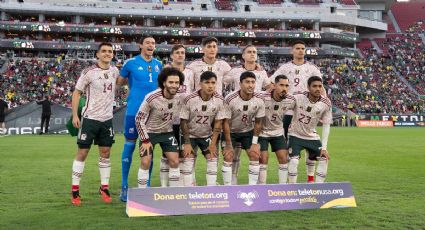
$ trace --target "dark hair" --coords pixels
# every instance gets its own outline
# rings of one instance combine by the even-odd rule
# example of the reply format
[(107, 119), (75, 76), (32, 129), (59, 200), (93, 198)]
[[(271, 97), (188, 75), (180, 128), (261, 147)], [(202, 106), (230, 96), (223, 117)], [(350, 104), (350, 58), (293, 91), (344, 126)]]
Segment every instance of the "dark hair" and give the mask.
[(286, 79), (289, 80), (287, 76), (285, 75), (279, 75), (275, 77), (275, 83), (278, 83), (281, 79), (284, 80)]
[(300, 40), (296, 40), (292, 42), (291, 43), (292, 48), (293, 47), (298, 44), (302, 44), (302, 45), (306, 46), (306, 43), (304, 41)]
[(162, 89), (164, 89), (164, 82), (166, 82), (169, 76), (173, 76), (172, 75), (180, 77), (179, 78), (179, 84), (182, 85), (184, 81), (184, 75), (181, 71), (176, 68), (172, 67), (166, 67), (162, 69), (158, 76), (158, 86)]
[(308, 86), (310, 87), (311, 84), (315, 81), (319, 81), (323, 83), (322, 78), (321, 78), (318, 76), (313, 76), (309, 78), (308, 81)]
[(113, 47), (113, 45), (111, 43), (107, 42), (103, 42), (99, 44), (97, 51), (100, 51), (102, 47), (102, 46), (106, 46)]
[(150, 35), (145, 35), (147, 36), (142, 37), (140, 41), (140, 44), (143, 44), (144, 40), (148, 38), (153, 38), (155, 41), (155, 38), (154, 37)]
[(210, 43), (215, 42), (217, 45), (218, 43), (218, 39), (214, 37), (207, 37), (203, 39), (202, 38), (202, 43), (201, 43), (203, 47)]
[(243, 72), (240, 76), (240, 82), (241, 82), (245, 79), (250, 78), (254, 78), (256, 81), (256, 75), (252, 72), (250, 71), (247, 71)]
[(202, 73), (200, 77), (200, 81), (202, 82), (203, 81), (210, 80), (208, 79), (215, 78), (217, 81), (217, 77), (215, 73), (210, 71), (206, 71)]
[(252, 47), (257, 48), (253, 45), (247, 45), (242, 51), (242, 55), (246, 50), (246, 49)]
[(171, 52), (172, 55), (176, 50), (183, 48), (184, 48), (186, 47), (182, 44), (176, 44), (172, 47)]

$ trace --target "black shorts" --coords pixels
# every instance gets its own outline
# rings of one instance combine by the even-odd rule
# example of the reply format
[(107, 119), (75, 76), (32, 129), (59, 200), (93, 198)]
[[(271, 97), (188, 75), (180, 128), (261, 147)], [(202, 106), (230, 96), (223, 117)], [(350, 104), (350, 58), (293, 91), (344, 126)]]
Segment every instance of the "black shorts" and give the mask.
[(1, 123), (5, 121), (5, 116), (0, 116), (0, 121)]
[(198, 146), (204, 156), (210, 153), (208, 148), (211, 142), (211, 137), (207, 137), (209, 138), (190, 138), (191, 145), (194, 150), (197, 149)]
[(283, 135), (275, 137), (259, 137), (258, 142), (259, 143), (261, 147), (261, 151), (268, 151), (268, 148), (270, 142), (270, 144), (273, 152), (275, 152), (284, 149), (288, 149), (286, 143), (286, 141)]
[(93, 140), (95, 145), (99, 145), (101, 147), (111, 147), (114, 142), (114, 131), (112, 121), (112, 119), (103, 122), (86, 118), (82, 118), (81, 123), (81, 127), (79, 131), (77, 139), (77, 143), (80, 149), (89, 149), (93, 143)]
[(242, 133), (231, 133), (231, 137), (232, 145), (236, 147), (236, 143), (240, 143), (242, 147), (242, 149), (249, 150), (252, 144), (253, 132), (253, 130), (250, 131)]
[(288, 146), (289, 156), (291, 157), (296, 156), (300, 156), (300, 152), (304, 149), (306, 149), (308, 153), (309, 156), (308, 156), (310, 160), (317, 160), (317, 159), (320, 155), (322, 144), (320, 140), (307, 140), (292, 136), (289, 136)]

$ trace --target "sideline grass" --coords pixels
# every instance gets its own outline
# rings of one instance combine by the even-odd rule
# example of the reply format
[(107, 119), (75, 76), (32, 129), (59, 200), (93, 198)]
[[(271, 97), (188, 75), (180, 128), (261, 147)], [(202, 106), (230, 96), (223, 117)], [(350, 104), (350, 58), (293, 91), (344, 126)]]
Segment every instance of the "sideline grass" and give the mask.
[[(97, 164), (97, 151), (93, 148), (89, 155), (81, 185), (82, 207), (71, 207), (69, 195), (71, 176), (71, 166), (76, 148), (75, 139), (68, 136), (59, 135), (27, 136), (9, 136), (0, 138), (0, 229), (186, 229), (204, 228), (213, 229), (343, 229), (349, 228), (358, 229), (423, 229), (425, 225), (423, 218), (425, 214), (425, 140), (423, 128), (394, 128), (388, 129), (332, 128), (328, 146), (332, 158), (330, 162), (328, 181), (351, 181), (358, 207), (347, 209), (307, 210), (230, 214), (221, 214), (163, 217), (141, 218), (126, 218), (125, 205), (118, 200), (121, 166), (120, 161), (123, 136), (118, 134), (112, 153), (112, 164), (111, 187), (114, 202), (110, 205), (101, 203), (98, 193), (99, 175)], [(268, 183), (277, 183), (277, 161), (272, 155), (270, 163)], [(197, 173), (198, 183), (204, 184), (205, 161), (201, 156), (197, 162)], [(138, 158), (135, 152), (130, 177), (130, 186), (136, 186)], [(240, 183), (247, 184), (247, 157), (243, 156)], [(154, 186), (158, 185), (159, 155), (156, 151)], [(299, 181), (305, 181), (305, 164), (300, 164)]]

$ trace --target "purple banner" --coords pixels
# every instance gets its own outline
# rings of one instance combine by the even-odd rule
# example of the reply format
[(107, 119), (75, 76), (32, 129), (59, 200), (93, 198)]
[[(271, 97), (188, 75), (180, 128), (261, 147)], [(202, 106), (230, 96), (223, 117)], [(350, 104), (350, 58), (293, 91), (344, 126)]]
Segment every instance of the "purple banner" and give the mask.
[(144, 189), (138, 188), (129, 189), (126, 210), (128, 217), (149, 216), (177, 215), (196, 214), (219, 213), (251, 212), (304, 209), (335, 208), (357, 207), (350, 183), (323, 183), (319, 184), (313, 183), (310, 184), (285, 184), (257, 185), (235, 186), (211, 186), (164, 188), (148, 188)]

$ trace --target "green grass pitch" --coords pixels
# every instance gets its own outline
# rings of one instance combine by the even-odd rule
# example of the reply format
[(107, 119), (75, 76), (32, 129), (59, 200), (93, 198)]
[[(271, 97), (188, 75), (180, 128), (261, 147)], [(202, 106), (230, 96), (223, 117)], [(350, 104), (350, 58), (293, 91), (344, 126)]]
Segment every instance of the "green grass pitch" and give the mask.
[[(332, 128), (328, 146), (331, 156), (327, 181), (332, 182), (350, 181), (352, 184), (358, 207), (345, 209), (305, 210), (231, 214), (222, 214), (135, 218), (128, 218), (125, 213), (125, 204), (120, 202), (118, 198), (121, 178), (121, 152), (124, 137), (120, 134), (116, 138), (117, 143), (112, 148), (112, 162), (111, 189), (113, 197), (113, 204), (101, 203), (97, 190), (99, 185), (98, 158), (97, 149), (93, 148), (88, 158), (81, 184), (82, 207), (73, 207), (70, 202), (71, 165), (76, 151), (76, 139), (66, 135), (20, 136), (12, 136), (0, 137), (0, 229), (179, 229), (362, 229), (425, 229), (425, 128), (393, 128), (389, 129), (345, 128)], [(268, 183), (277, 183), (277, 163), (273, 154), (269, 163)], [(197, 162), (197, 179), (199, 184), (205, 184), (205, 161), (201, 155)], [(135, 187), (139, 157), (135, 152), (130, 177), (130, 185)], [(242, 159), (242, 166), (239, 181), (243, 184), (247, 184), (247, 158), (245, 154)], [(153, 186), (159, 186), (159, 150), (155, 154), (154, 177)], [(299, 182), (305, 182), (305, 165), (300, 163)], [(222, 181), (219, 175), (218, 182)]]

